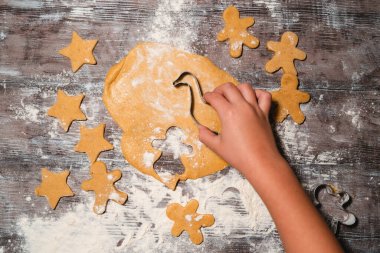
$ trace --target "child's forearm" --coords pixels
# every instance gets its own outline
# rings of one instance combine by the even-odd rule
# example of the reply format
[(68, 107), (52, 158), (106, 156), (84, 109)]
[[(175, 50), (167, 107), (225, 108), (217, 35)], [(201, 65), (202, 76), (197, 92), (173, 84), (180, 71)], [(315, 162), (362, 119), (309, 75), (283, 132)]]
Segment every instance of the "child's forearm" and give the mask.
[(312, 203), (309, 199), (286, 161), (280, 155), (262, 163), (257, 167), (253, 166), (248, 170), (246, 170), (246, 177), (251, 183), (266, 205), (275, 223), (283, 243), (286, 252), (343, 252), (337, 241)]

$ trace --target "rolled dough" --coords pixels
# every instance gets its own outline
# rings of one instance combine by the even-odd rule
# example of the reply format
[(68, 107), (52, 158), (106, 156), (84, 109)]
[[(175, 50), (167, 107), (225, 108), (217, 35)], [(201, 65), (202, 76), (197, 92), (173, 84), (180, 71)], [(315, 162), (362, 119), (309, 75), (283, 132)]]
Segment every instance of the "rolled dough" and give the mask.
[[(127, 56), (110, 69), (106, 77), (103, 98), (104, 103), (113, 118), (123, 131), (121, 143), (122, 152), (129, 163), (142, 172), (155, 178), (174, 190), (178, 180), (194, 179), (214, 173), (226, 167), (227, 163), (201, 143), (198, 138), (198, 128), (190, 112), (191, 100), (187, 86), (174, 87), (173, 83), (180, 74), (187, 71), (197, 77), (203, 92), (211, 91), (218, 86), (227, 82), (239, 84), (232, 76), (215, 66), (208, 58), (180, 50), (167, 45), (156, 43), (145, 42), (139, 44), (129, 52)], [(158, 175), (153, 167), (154, 162), (161, 156), (161, 151), (152, 147), (152, 141), (156, 139), (164, 139), (168, 128), (174, 126), (181, 128), (185, 134), (184, 143), (192, 146), (193, 153), (180, 155), (180, 159), (185, 168), (184, 173), (163, 178)], [(193, 114), (197, 121), (215, 131), (219, 131), (221, 127), (217, 114), (211, 107), (203, 102), (200, 95), (193, 86)], [(183, 80), (194, 86), (194, 80), (189, 79)]]

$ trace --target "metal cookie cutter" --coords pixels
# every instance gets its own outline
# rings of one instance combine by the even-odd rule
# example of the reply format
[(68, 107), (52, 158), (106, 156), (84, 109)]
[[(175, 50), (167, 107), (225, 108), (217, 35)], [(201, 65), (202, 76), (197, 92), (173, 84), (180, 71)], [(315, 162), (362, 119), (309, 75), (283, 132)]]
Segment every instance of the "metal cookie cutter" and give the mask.
[(190, 97), (191, 101), (190, 108), (190, 113), (192, 117), (196, 124), (200, 124), (196, 118), (195, 117), (193, 112), (194, 110), (194, 94), (192, 85), (188, 83), (183, 81), (183, 79), (187, 76), (191, 76), (194, 81), (196, 90), (198, 94), (198, 96), (205, 105), (206, 103), (206, 102), (203, 97), (203, 95), (198, 78), (193, 74), (187, 71), (185, 71), (180, 74), (177, 79), (174, 80), (172, 84), (173, 84), (174, 87), (178, 87), (182, 85), (188, 86), (189, 90)]
[(327, 214), (332, 218), (331, 223), (331, 227), (335, 235), (338, 233), (339, 225), (341, 223), (348, 226), (355, 224), (356, 220), (355, 215), (345, 210), (346, 204), (350, 201), (350, 197), (348, 193), (343, 191), (338, 190), (330, 184), (321, 184), (313, 187), (313, 194), (314, 204), (318, 207), (322, 206), (318, 198), (319, 194), (322, 190), (325, 190), (327, 194), (337, 199), (335, 202), (335, 206), (342, 214), (338, 216), (330, 213)]

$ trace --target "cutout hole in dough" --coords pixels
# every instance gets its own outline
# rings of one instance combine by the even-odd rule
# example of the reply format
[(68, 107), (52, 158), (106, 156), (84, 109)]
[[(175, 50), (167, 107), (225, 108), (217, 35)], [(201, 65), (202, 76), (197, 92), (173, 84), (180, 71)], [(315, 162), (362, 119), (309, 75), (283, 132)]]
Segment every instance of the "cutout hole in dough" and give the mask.
[(193, 151), (192, 146), (184, 143), (186, 136), (184, 132), (178, 127), (173, 126), (168, 129), (166, 133), (166, 139), (156, 139), (152, 141), (152, 147), (163, 152), (159, 159), (155, 162), (153, 166), (156, 172), (164, 181), (168, 181), (176, 175), (180, 175), (184, 173), (185, 169), (180, 159), (180, 156), (185, 155), (191, 155)]

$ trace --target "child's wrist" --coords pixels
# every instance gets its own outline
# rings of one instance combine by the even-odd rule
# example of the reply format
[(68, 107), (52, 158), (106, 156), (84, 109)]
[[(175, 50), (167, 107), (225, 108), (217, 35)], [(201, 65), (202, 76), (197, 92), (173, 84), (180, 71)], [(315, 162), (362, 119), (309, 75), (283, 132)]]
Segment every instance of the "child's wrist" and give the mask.
[(265, 175), (273, 173), (273, 170), (280, 170), (285, 167), (289, 167), (287, 162), (282, 156), (279, 152), (274, 152), (274, 153), (267, 157), (262, 157), (258, 159), (253, 162), (248, 161), (245, 165), (242, 166), (239, 170), (245, 177), (251, 181), (250, 178), (254, 181), (260, 180), (262, 178), (266, 178)]

